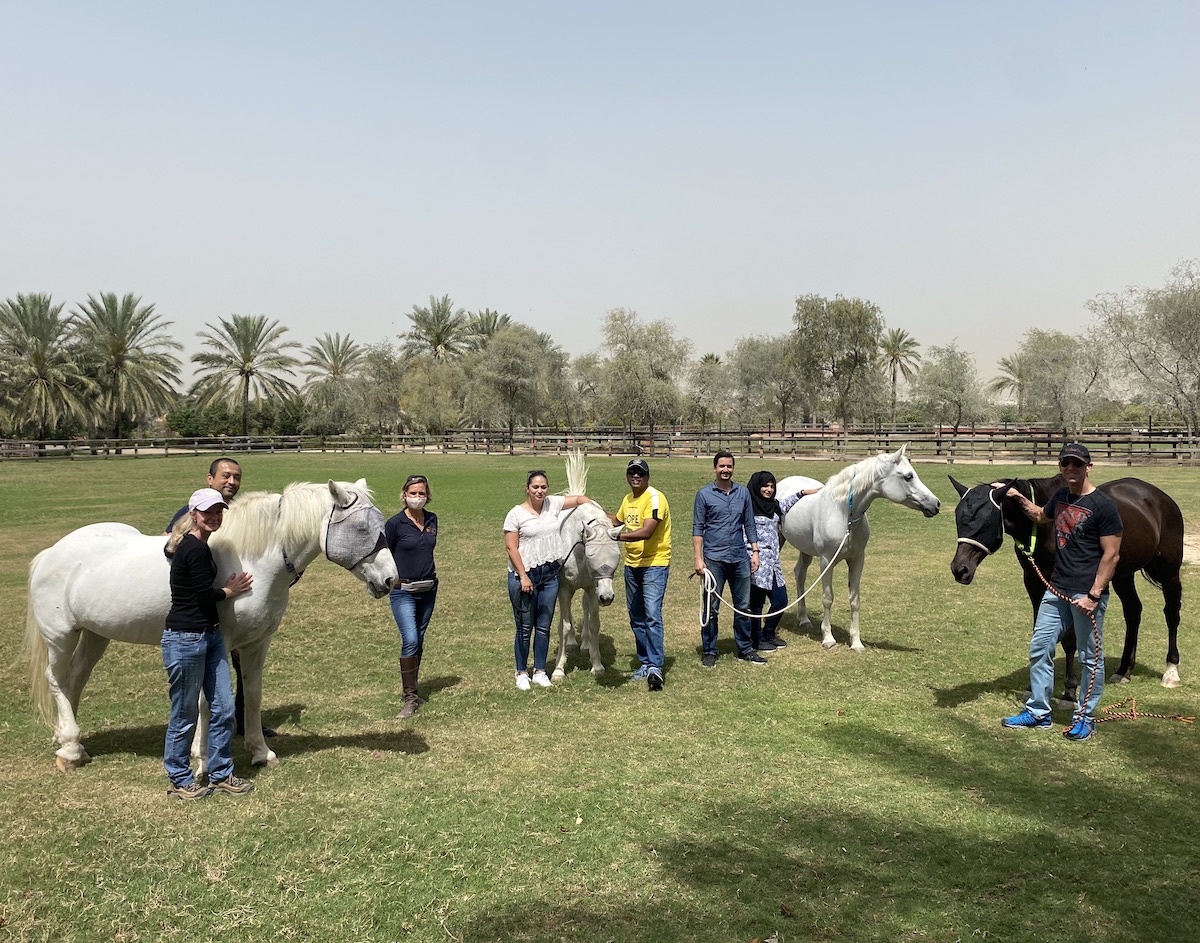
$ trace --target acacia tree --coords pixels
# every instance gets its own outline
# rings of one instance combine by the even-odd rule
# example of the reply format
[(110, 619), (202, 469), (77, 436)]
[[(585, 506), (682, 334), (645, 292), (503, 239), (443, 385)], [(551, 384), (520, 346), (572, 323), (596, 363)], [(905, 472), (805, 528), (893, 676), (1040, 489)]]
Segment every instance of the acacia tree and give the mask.
[(9, 388), (9, 409), (16, 427), (31, 426), (39, 439), (46, 439), (62, 418), (71, 416), (85, 422), (89, 416), (88, 400), (95, 390), (94, 383), (86, 376), (71, 345), (73, 317), (62, 318), (62, 304), (54, 305), (50, 294), (35, 293), (27, 295), (21, 294), (0, 304), (0, 356)]
[(987, 404), (982, 394), (981, 385), (973, 359), (965, 352), (959, 349), (955, 341), (947, 345), (930, 347), (924, 365), (914, 381), (914, 392), (930, 419), (938, 423), (951, 425), (956, 436), (964, 423), (975, 423), (987, 414)]
[(764, 336), (745, 338), (738, 341), (731, 353), (731, 367), (737, 386), (738, 410), (743, 423), (761, 423), (765, 415), (779, 419), (781, 428), (786, 428), (789, 416), (798, 403), (803, 402), (804, 388), (801, 370), (801, 359), (795, 334), (771, 337)]
[(710, 352), (705, 354), (687, 369), (685, 391), (688, 413), (703, 426), (708, 424), (712, 418), (727, 415), (733, 395), (733, 382), (730, 367), (724, 363), (719, 355)]
[(623, 308), (609, 310), (604, 323), (605, 348), (608, 353), (604, 368), (609, 404), (615, 415), (621, 416), (631, 430), (635, 425), (648, 425), (652, 436), (656, 425), (679, 416), (680, 400), (678, 381), (690, 356), (692, 342), (675, 337), (673, 326), (665, 320), (643, 323), (636, 312)]
[(896, 421), (897, 392), (898, 382), (901, 378), (910, 383), (918, 370), (922, 358), (918, 351), (919, 343), (906, 331), (899, 328), (887, 329), (880, 342), (880, 365), (887, 375), (890, 383), (890, 416), (893, 426)]
[(876, 409), (881, 378), (875, 366), (878, 360), (883, 321), (879, 307), (870, 301), (838, 295), (832, 300), (810, 293), (797, 298), (794, 319), (799, 342), (800, 372), (811, 400), (828, 399), (836, 416), (847, 427), (854, 417), (868, 418)]
[(1194, 442), (1200, 431), (1200, 259), (1179, 263), (1171, 272), (1166, 286), (1161, 289), (1131, 288), (1122, 293), (1098, 295), (1088, 305), (1116, 355), (1122, 372), (1134, 380), (1141, 397), (1148, 403), (1173, 406), (1185, 420), (1190, 441)]
[(517, 422), (536, 422), (539, 412), (539, 400), (546, 377), (553, 368), (548, 361), (554, 355), (546, 350), (543, 338), (534, 329), (522, 324), (511, 324), (493, 336), (475, 363), (475, 377), (495, 401), (508, 429), (510, 452)]
[(199, 409), (223, 401), (241, 409), (243, 437), (249, 437), (250, 401), (276, 396), (289, 397), (296, 394), (296, 388), (288, 377), (301, 362), (285, 351), (301, 346), (296, 342), (281, 340), (288, 329), (262, 315), (248, 316), (234, 314), (228, 319), (221, 318), (218, 325), (206, 325), (209, 330), (196, 333), (209, 348), (194, 355), (191, 359), (203, 368), (193, 388)]
[(1065, 438), (1073, 437), (1081, 426), (1089, 401), (1101, 388), (1104, 347), (1100, 338), (1094, 336), (1083, 339), (1058, 331), (1031, 329), (1024, 335), (1017, 355), (1023, 364), (1026, 387), (1025, 406), (1030, 413), (1055, 426)]
[(106, 417), (112, 437), (121, 438), (129, 423), (137, 424), (149, 417), (165, 414), (172, 404), (180, 377), (180, 361), (168, 351), (181, 349), (181, 345), (166, 333), (172, 322), (164, 322), (154, 312), (154, 304), (142, 305), (140, 297), (128, 293), (120, 298), (111, 292), (89, 297), (78, 309), (75, 320), (81, 358), (86, 369), (95, 380), (99, 398), (96, 409)]

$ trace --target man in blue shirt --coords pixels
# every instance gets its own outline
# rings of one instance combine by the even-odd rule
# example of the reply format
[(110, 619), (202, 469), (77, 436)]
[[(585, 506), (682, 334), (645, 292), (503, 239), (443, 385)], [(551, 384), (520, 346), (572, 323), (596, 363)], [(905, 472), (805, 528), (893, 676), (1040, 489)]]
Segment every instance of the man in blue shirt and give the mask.
[[(759, 563), (757, 535), (750, 495), (746, 488), (733, 482), (734, 458), (729, 451), (719, 451), (714, 457), (715, 481), (696, 493), (693, 512), (693, 540), (695, 573), (702, 576), (706, 571), (713, 576), (715, 596), (710, 596), (706, 585), (702, 599), (702, 617), (707, 616), (701, 631), (702, 666), (712, 668), (717, 660), (717, 647), (719, 598), (727, 580), (730, 586), (733, 606), (743, 612), (749, 612), (751, 575)], [(739, 659), (750, 664), (764, 665), (768, 662), (753, 648), (750, 617), (734, 613), (733, 621), (734, 638)]]

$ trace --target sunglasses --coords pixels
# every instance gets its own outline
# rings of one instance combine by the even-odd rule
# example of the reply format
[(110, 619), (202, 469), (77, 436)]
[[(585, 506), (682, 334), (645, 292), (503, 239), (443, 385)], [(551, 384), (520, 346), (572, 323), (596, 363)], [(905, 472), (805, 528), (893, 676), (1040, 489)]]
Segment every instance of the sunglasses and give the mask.
[(643, 478), (647, 476), (647, 473), (639, 470), (631, 470), (627, 472), (627, 477), (641, 477)]
[(418, 482), (428, 484), (427, 477), (420, 475), (410, 475), (405, 482), (405, 488), (410, 484)]
[(1065, 459), (1060, 459), (1058, 463), (1060, 468), (1065, 468), (1069, 467), (1082, 468), (1086, 467), (1087, 463), (1082, 460), (1074, 458), (1063, 458)]

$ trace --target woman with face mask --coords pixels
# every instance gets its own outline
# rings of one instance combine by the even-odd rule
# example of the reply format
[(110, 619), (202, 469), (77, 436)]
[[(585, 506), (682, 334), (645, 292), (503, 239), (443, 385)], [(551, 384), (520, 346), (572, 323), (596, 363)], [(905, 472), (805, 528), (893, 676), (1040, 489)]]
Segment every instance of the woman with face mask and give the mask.
[(389, 596), (391, 607), (401, 638), (400, 664), (404, 706), (396, 718), (408, 719), (426, 702), (418, 694), (418, 675), (423, 653), (424, 637), (435, 607), (438, 586), (434, 557), (437, 535), (437, 515), (425, 509), (432, 497), (428, 479), (421, 475), (409, 475), (402, 489), (403, 510), (387, 521), (384, 530), (385, 541), (395, 561), (398, 578)]

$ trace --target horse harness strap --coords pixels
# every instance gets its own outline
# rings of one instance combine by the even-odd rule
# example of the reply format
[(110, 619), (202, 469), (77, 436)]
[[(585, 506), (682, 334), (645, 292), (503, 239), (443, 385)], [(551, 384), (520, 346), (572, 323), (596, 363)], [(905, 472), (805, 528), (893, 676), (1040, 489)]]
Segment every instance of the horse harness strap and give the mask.
[[(286, 547), (281, 547), (282, 551), (285, 569), (292, 577), (289, 585), (289, 589), (297, 584), (304, 574), (303, 570), (298, 569), (295, 565), (289, 558)], [(283, 496), (281, 493), (278, 504), (278, 512), (281, 517), (282, 511)]]

